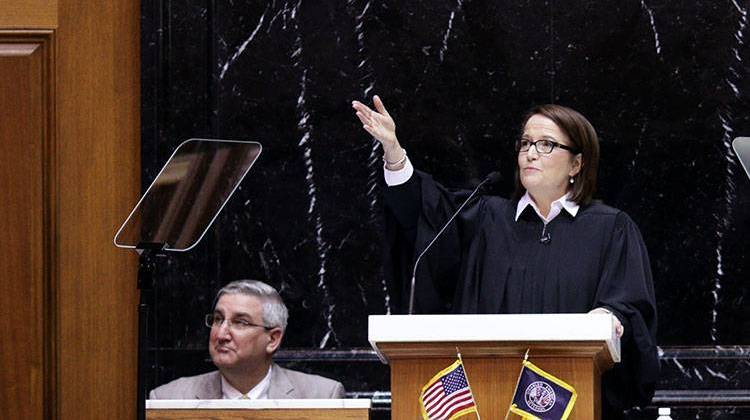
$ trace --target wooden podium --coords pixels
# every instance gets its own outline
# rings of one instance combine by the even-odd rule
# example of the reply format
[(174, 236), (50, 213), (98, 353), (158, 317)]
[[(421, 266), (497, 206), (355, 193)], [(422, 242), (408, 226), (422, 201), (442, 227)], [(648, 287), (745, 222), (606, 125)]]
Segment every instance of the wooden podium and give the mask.
[[(511, 402), (525, 352), (529, 349), (529, 360), (539, 367), (572, 385), (579, 395), (569, 419), (599, 419), (601, 414), (600, 387), (601, 374), (620, 360), (620, 343), (615, 333), (613, 316), (601, 314), (532, 314), (526, 315), (381, 315), (369, 317), (369, 341), (383, 362), (391, 366), (392, 419), (409, 419), (420, 418), (419, 397), (422, 387), (438, 372), (456, 361), (456, 347), (460, 349), (466, 372), (481, 416), (485, 419), (503, 419)], [(471, 413), (467, 419), (476, 417)]]
[(337, 419), (348, 420), (368, 420), (372, 400), (366, 399), (289, 399), (285, 400), (146, 400), (146, 420), (196, 420), (200, 419), (265, 420), (285, 419), (290, 420), (306, 419), (311, 420)]

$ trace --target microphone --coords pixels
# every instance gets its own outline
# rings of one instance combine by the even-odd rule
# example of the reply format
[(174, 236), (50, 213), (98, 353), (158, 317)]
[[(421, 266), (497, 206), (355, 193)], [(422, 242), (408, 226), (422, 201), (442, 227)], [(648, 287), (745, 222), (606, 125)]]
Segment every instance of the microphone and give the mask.
[(547, 224), (544, 224), (542, 233), (540, 237), (540, 243), (545, 244), (545, 245), (551, 242), (551, 236), (547, 228)]
[(503, 178), (499, 171), (493, 171), (486, 176), (485, 179), (478, 184), (467, 198), (452, 215), (446, 223), (442, 227), (431, 241), (419, 255), (414, 264), (410, 288), (409, 310), (408, 314), (412, 316), (414, 307), (416, 277), (417, 269), (422, 258), (441, 235), (466, 205), (477, 193), (483, 186), (494, 184), (498, 182)]
[(485, 178), (480, 184), (479, 186), (486, 185), (493, 185), (497, 183), (502, 179), (502, 174), (498, 171), (494, 171), (490, 173), (485, 177)]

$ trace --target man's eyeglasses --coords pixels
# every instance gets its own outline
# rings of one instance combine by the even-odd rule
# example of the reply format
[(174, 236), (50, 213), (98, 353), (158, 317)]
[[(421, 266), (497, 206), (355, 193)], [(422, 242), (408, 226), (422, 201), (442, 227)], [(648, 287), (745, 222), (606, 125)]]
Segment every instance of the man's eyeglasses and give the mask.
[(267, 332), (275, 327), (256, 324), (243, 319), (226, 319), (220, 315), (216, 314), (207, 314), (205, 317), (205, 325), (210, 328), (217, 327), (215, 328), (220, 328), (222, 324), (226, 321), (229, 329), (236, 331), (246, 331), (254, 327), (264, 328)]
[(572, 153), (577, 154), (581, 152), (576, 149), (551, 140), (544, 139), (533, 141), (526, 139), (522, 139), (516, 142), (516, 152), (527, 152), (533, 145), (539, 154), (551, 154), (555, 147), (570, 151)]

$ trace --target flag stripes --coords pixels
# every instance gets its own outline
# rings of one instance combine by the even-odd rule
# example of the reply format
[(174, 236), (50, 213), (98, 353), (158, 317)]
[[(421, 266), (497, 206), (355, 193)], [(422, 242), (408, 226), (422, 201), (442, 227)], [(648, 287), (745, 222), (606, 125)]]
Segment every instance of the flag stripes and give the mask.
[(457, 360), (452, 365), (440, 372), (425, 385), (420, 396), (423, 418), (431, 420), (444, 420), (453, 419), (471, 412), (476, 412), (476, 406), (461, 361)]

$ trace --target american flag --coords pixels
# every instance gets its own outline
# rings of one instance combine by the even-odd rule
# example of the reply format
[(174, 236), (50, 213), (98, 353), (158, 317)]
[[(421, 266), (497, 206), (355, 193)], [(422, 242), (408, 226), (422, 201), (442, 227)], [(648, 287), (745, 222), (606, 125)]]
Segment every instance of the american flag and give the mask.
[(451, 420), (472, 412), (476, 412), (476, 405), (461, 361), (457, 360), (452, 365), (435, 375), (423, 388), (420, 397), (423, 418), (431, 420)]

